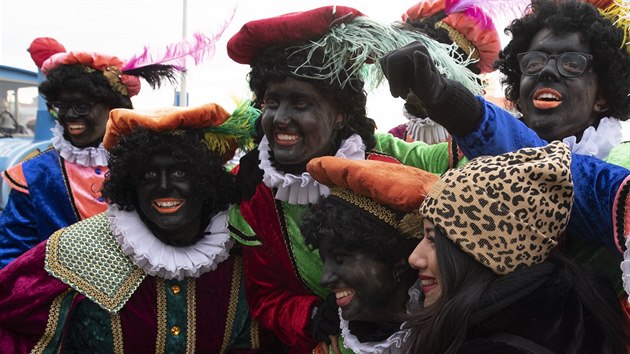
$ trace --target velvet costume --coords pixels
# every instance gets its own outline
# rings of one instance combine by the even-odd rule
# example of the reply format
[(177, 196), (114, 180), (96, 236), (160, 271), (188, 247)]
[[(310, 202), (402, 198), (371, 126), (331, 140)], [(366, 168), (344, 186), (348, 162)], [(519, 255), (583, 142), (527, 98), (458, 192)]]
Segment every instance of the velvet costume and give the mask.
[(258, 327), (255, 321), (251, 321), (244, 294), (241, 257), (236, 247), (230, 250), (231, 256), (217, 264), (216, 269), (200, 274), (198, 278), (189, 277), (168, 279), (149, 275), (124, 254), (114, 237), (106, 212), (58, 231), (46, 241), (39, 244), (0, 272), (0, 347), (3, 352), (56, 352), (60, 348), (69, 352), (79, 351), (144, 353), (148, 352), (167, 353), (199, 352), (210, 353), (257, 353), (260, 342)]
[[(276, 192), (260, 181), (252, 198), (241, 201), (240, 210), (237, 205), (231, 209), (230, 216), (232, 236), (248, 246), (243, 250), (246, 291), (252, 314), (262, 325), (273, 330), (280, 340), (291, 347), (291, 353), (310, 353), (316, 344), (310, 335), (309, 322), (313, 307), (331, 291), (319, 285), (323, 264), (317, 251), (312, 251), (307, 247), (299, 229), (302, 214), (309, 208), (307, 204), (291, 203), (275, 199)], [(413, 166), (417, 166), (434, 173), (440, 173), (451, 167), (448, 162), (453, 160), (449, 155), (446, 143), (429, 146), (420, 142), (409, 144), (386, 133), (376, 133), (377, 144), (373, 150), (361, 155), (360, 159), (395, 160)]]
[(106, 165), (87, 166), (66, 160), (53, 148), (2, 172), (2, 176), (12, 189), (6, 207), (0, 214), (0, 269), (11, 261), (50, 236), (56, 230), (106, 210), (107, 204), (100, 199), (100, 189), (108, 169)]

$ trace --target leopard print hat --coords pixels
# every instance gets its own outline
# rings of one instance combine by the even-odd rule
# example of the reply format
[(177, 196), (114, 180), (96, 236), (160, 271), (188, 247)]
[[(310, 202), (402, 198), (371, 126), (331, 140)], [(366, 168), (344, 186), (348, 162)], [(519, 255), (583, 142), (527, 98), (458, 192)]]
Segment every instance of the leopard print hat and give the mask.
[(420, 214), (430, 220), (442, 230), (446, 236), (462, 250), (474, 257), (477, 261), (501, 275), (507, 274), (519, 268), (543, 262), (564, 231), (569, 219), (573, 198), (573, 186), (570, 168), (571, 154), (567, 146), (560, 142), (554, 142), (542, 148), (527, 148), (501, 155), (474, 159), (462, 168), (448, 171), (433, 186), (420, 208)]

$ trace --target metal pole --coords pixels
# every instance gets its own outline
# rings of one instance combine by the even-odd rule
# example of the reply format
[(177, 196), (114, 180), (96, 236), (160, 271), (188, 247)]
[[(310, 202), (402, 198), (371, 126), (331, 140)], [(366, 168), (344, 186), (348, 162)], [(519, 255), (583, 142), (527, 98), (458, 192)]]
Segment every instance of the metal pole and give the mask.
[[(185, 71), (181, 73), (180, 85), (179, 100), (179, 106), (188, 106), (187, 98), (186, 77)], [(182, 37), (184, 41), (187, 37), (187, 0), (182, 0), (183, 2), (182, 28)], [(186, 69), (186, 59), (184, 56), (183, 62), (184, 69)]]

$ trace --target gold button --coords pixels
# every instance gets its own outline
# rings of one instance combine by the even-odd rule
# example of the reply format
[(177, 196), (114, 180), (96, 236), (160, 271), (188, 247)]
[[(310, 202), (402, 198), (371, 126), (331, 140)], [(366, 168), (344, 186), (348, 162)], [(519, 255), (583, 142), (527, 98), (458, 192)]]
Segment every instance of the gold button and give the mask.
[(179, 326), (175, 326), (171, 327), (170, 331), (173, 336), (177, 336), (179, 335), (181, 330)]
[(178, 294), (181, 290), (180, 286), (176, 284), (175, 284), (171, 286), (171, 290), (173, 294)]

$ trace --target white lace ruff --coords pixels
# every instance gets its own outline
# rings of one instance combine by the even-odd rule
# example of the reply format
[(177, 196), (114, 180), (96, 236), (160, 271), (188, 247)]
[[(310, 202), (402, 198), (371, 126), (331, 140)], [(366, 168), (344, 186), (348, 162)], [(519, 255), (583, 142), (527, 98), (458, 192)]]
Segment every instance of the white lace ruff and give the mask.
[(61, 157), (70, 162), (83, 166), (91, 167), (104, 166), (108, 166), (108, 153), (103, 146), (102, 143), (97, 147), (80, 148), (73, 145), (63, 137), (64, 129), (57, 121), (51, 130), (53, 134), (51, 141), (54, 148), (59, 153)]
[(176, 247), (165, 244), (157, 238), (153, 234), (140, 218), (136, 211), (124, 211), (115, 206), (110, 206), (108, 210), (109, 222), (114, 236), (122, 248), (123, 253), (129, 257), (135, 265), (144, 270), (147, 274), (166, 279), (174, 279), (181, 280), (185, 277), (198, 277), (205, 273), (216, 269), (219, 263), (227, 259), (234, 241), (230, 238), (228, 228), (228, 215), (227, 211), (220, 212), (212, 218), (205, 231), (206, 235), (193, 245), (182, 247)]
[[(402, 328), (404, 324), (401, 325), (401, 329), (386, 339), (380, 342), (360, 342), (357, 337), (350, 333), (348, 326), (348, 322), (341, 317), (341, 329), (345, 347), (351, 350), (355, 353), (368, 354), (391, 354), (404, 353), (405, 345), (410, 336), (411, 332), (409, 329), (404, 329)], [(340, 311), (340, 318), (341, 316), (341, 309)]]
[(568, 145), (572, 152), (583, 155), (593, 156), (602, 159), (606, 158), (610, 153), (611, 149), (620, 144), (623, 139), (622, 128), (620, 122), (615, 118), (607, 117), (601, 119), (597, 128), (589, 127), (585, 130), (580, 141), (576, 143), (577, 138), (574, 136), (564, 138), (563, 142)]
[[(304, 172), (300, 175), (297, 175), (281, 172), (274, 168), (270, 160), (270, 150), (268, 141), (265, 136), (260, 143), (258, 148), (260, 161), (259, 168), (264, 171), (263, 182), (270, 188), (277, 188), (275, 199), (288, 202), (290, 204), (304, 205), (319, 202), (320, 198), (329, 194), (329, 188), (313, 179), (308, 172)], [(365, 160), (365, 145), (359, 135), (355, 134), (343, 141), (335, 156), (353, 160)]]

